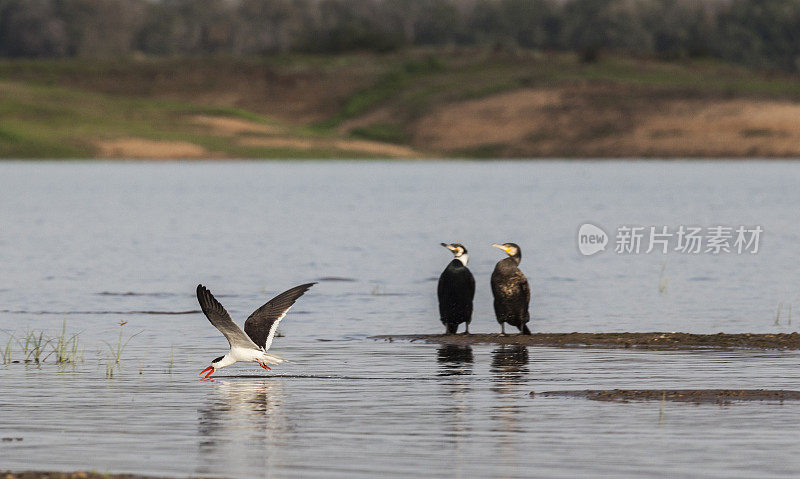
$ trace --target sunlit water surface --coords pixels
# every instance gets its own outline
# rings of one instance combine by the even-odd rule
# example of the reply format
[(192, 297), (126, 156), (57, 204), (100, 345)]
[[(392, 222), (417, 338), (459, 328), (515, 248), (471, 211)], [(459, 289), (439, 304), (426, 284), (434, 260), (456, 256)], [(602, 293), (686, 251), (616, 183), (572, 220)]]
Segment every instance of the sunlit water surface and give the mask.
[[(48, 337), (78, 332), (83, 359), (74, 365), (12, 363), (0, 366), (0, 468), (126, 472), (178, 476), (251, 477), (369, 477), (393, 475), (443, 477), (796, 477), (800, 472), (799, 404), (747, 403), (724, 406), (650, 402), (602, 403), (578, 399), (530, 397), (530, 391), (619, 388), (800, 388), (799, 353), (774, 351), (653, 351), (492, 346), (454, 347), (367, 339), (377, 333), (440, 333), (435, 296), (436, 279), (451, 257), (439, 242), (464, 242), (478, 286), (472, 332), (497, 332), (487, 278), (502, 253), (488, 245), (508, 241), (519, 243), (533, 292), (533, 331), (792, 332), (790, 305), (798, 301), (800, 169), (795, 163), (572, 162), (424, 163), (317, 162), (217, 163), (10, 163), (0, 164), (0, 352), (10, 343), (16, 360), (22, 359), (18, 339), (30, 331), (43, 329)], [(220, 370), (215, 381), (198, 381), (197, 373), (225, 351), (227, 343), (199, 312), (193, 290), (200, 281), (208, 286), (238, 321), (281, 290), (306, 281), (319, 281), (286, 317), (272, 349), (292, 361), (267, 372), (250, 364)], [(593, 257), (581, 257), (575, 244), (578, 227), (588, 221), (613, 234), (619, 225), (761, 226), (764, 230), (758, 254), (615, 254), (612, 247)], [(108, 360), (120, 334), (129, 342), (118, 365)]]

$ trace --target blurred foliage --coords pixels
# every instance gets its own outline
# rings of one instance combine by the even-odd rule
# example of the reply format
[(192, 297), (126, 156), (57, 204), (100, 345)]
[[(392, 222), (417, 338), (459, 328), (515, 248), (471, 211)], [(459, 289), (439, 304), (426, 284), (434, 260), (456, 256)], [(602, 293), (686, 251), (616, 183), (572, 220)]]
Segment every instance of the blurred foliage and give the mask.
[(766, 69), (800, 72), (800, 0), (335, 0), (0, 0), (0, 55), (8, 57), (64, 57), (115, 58), (134, 54), (157, 55), (204, 55), (208, 54), (247, 55), (300, 51), (320, 53), (365, 50), (387, 52), (410, 46), (439, 45), (488, 45), (498, 49), (521, 48), (579, 52), (584, 62), (593, 62), (606, 51), (667, 59), (712, 57)]

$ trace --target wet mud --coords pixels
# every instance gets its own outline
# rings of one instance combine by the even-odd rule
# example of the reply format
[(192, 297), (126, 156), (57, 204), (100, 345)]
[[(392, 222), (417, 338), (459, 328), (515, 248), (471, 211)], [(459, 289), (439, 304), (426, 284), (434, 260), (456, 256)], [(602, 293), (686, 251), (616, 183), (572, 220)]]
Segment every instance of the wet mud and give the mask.
[(732, 349), (772, 349), (795, 350), (800, 349), (800, 333), (760, 334), (751, 333), (731, 334), (720, 333), (714, 334), (666, 333), (660, 332), (638, 333), (573, 333), (535, 333), (531, 335), (510, 334), (504, 335), (497, 334), (413, 335), (383, 335), (370, 337), (375, 340), (421, 342), (439, 344), (471, 345), (484, 343), (495, 344), (511, 344), (531, 346), (576, 347), (640, 348), (645, 349), (696, 349), (709, 348)]
[(626, 390), (614, 389), (610, 390), (547, 391), (539, 393), (531, 392), (530, 397), (558, 397), (579, 398), (599, 401), (620, 402), (643, 401), (662, 401), (685, 402), (700, 404), (727, 404), (745, 401), (766, 401), (773, 402), (796, 401), (800, 400), (800, 391), (786, 390), (742, 389), (692, 389), (670, 390), (655, 389), (635, 390)]

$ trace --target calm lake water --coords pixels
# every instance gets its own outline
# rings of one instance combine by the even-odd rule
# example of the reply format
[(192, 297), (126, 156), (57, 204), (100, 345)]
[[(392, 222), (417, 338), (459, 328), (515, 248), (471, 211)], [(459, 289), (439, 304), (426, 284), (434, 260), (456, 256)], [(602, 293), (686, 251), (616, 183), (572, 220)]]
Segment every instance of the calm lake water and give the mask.
[[(800, 165), (791, 162), (241, 162), (242, 163), (0, 162), (0, 350), (30, 331), (79, 333), (83, 362), (60, 367), (50, 358), (41, 365), (0, 365), (0, 469), (93, 470), (170, 476), (246, 477), (797, 477), (800, 474), (799, 404), (734, 404), (728, 406), (638, 402), (620, 405), (568, 398), (531, 398), (529, 392), (594, 388), (800, 388), (800, 353), (779, 351), (691, 351), (675, 352), (494, 346), (457, 347), (369, 340), (368, 335), (437, 333), (436, 280), (452, 256), (439, 242), (464, 242), (477, 281), (473, 332), (497, 332), (488, 281), (500, 253), (489, 244), (516, 241), (534, 294), (532, 331), (795, 332), (800, 319)], [(263, 372), (257, 365), (236, 365), (220, 371), (212, 383), (196, 377), (228, 344), (199, 311), (193, 289), (205, 283), (239, 323), (253, 310), (284, 289), (308, 281), (319, 281), (286, 316), (272, 350), (292, 361)], [(763, 228), (757, 254), (615, 254), (614, 238), (620, 226), (668, 227), (671, 232), (681, 225)], [(578, 252), (577, 232), (583, 222), (601, 226), (612, 238), (605, 252), (586, 258)], [(136, 334), (107, 378), (108, 345)]]

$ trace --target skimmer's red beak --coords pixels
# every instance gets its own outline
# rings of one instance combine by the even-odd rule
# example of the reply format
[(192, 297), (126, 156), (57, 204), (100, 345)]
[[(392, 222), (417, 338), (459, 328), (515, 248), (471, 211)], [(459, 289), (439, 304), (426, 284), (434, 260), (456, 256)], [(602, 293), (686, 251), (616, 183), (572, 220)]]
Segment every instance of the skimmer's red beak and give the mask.
[(198, 374), (200, 376), (207, 372), (209, 373), (204, 377), (206, 378), (210, 377), (215, 371), (215, 369), (213, 366), (209, 366)]

